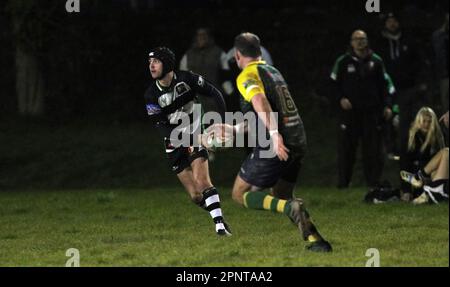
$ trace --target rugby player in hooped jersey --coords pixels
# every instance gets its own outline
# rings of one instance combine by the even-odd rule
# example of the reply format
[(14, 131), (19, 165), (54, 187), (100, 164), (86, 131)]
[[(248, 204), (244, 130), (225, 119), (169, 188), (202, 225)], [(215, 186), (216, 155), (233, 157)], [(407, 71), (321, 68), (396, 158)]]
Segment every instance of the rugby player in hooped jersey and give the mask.
[[(294, 189), (306, 150), (306, 136), (302, 120), (285, 81), (282, 75), (277, 69), (261, 60), (260, 40), (256, 35), (249, 33), (242, 33), (235, 38), (235, 60), (242, 71), (237, 79), (237, 85), (241, 98), (241, 110), (245, 113), (255, 113), (258, 117), (261, 124), (257, 125), (256, 130), (251, 131), (245, 121), (238, 125), (222, 124), (213, 125), (207, 132), (218, 138), (228, 139), (240, 133), (257, 133), (259, 138), (261, 131), (272, 139), (271, 148), (274, 152), (272, 157), (262, 156), (268, 148), (258, 142), (252, 152), (243, 163), (234, 183), (232, 194), (234, 201), (247, 208), (272, 211), (285, 214), (298, 226), (302, 238), (310, 243), (306, 249), (317, 252), (331, 252), (333, 247), (319, 233), (305, 208), (302, 200), (294, 197)], [(261, 192), (265, 189), (270, 189), (271, 193)], [(278, 113), (278, 117), (274, 116), (273, 112)]]
[[(175, 62), (175, 55), (171, 50), (165, 47), (157, 47), (149, 53), (149, 69), (153, 80), (145, 94), (147, 112), (152, 120), (164, 141), (166, 153), (172, 169), (189, 194), (193, 202), (209, 212), (215, 224), (215, 230), (218, 235), (231, 236), (231, 230), (224, 220), (217, 189), (213, 185), (209, 176), (208, 157), (208, 151), (200, 145), (196, 146), (190, 145), (175, 145), (171, 137), (173, 130), (179, 128), (179, 122), (187, 115), (190, 119), (189, 123), (193, 123), (194, 104), (198, 101), (196, 95), (201, 94), (208, 97), (213, 97), (224, 114), (226, 108), (222, 95), (218, 89), (201, 76), (190, 72), (182, 71), (174, 72)], [(190, 126), (189, 132), (193, 134), (195, 127)], [(197, 128), (201, 128), (200, 124)]]

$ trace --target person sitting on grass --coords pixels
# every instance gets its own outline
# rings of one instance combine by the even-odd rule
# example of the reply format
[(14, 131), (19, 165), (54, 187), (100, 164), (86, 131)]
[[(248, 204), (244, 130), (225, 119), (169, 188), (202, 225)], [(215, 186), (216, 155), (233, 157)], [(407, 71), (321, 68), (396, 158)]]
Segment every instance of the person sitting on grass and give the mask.
[[(407, 147), (400, 160), (400, 170), (414, 174), (425, 167), (438, 152), (444, 148), (444, 140), (440, 126), (436, 115), (432, 109), (428, 107), (424, 107), (419, 110), (409, 131), (409, 138)], [(414, 198), (422, 194), (423, 190), (421, 189), (413, 189), (410, 185), (405, 182), (401, 184), (402, 198), (405, 201), (410, 201)]]
[(423, 189), (423, 193), (412, 202), (415, 204), (420, 204), (432, 202), (437, 204), (441, 201), (445, 201), (448, 202), (449, 184), (449, 148), (444, 148), (436, 154), (426, 166), (420, 169), (417, 173), (413, 174), (406, 171), (401, 171), (401, 178), (413, 187), (417, 189)]

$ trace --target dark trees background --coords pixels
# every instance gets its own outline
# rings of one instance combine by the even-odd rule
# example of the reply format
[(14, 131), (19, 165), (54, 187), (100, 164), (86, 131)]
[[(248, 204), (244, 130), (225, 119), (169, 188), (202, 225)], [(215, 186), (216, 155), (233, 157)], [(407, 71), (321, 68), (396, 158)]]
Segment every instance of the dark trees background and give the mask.
[[(358, 27), (369, 31), (369, 37), (378, 36), (380, 27), (380, 18), (378, 14), (369, 14), (364, 10), (365, 4), (364, 0), (341, 1), (244, 1), (198, 0), (194, 1), (130, 0), (90, 1), (81, 0), (81, 13), (67, 13), (64, 0), (10, 0), (0, 3), (0, 46), (1, 99), (0, 118), (26, 117), (38, 118), (60, 123), (86, 118), (99, 118), (108, 121), (128, 121), (141, 120), (145, 117), (142, 96), (149, 81), (147, 66), (147, 52), (154, 46), (167, 45), (176, 52), (178, 60), (189, 47), (196, 27), (208, 26), (213, 29), (218, 44), (225, 50), (231, 48), (234, 36), (244, 30), (252, 31), (260, 35), (264, 46), (271, 52), (277, 66), (283, 72), (294, 91), (294, 95), (301, 106), (319, 96), (326, 98), (327, 91), (323, 88), (335, 58), (346, 49), (350, 33)], [(392, 10), (399, 12), (407, 29), (412, 30), (425, 49), (429, 49), (431, 32), (438, 27), (444, 14), (448, 9), (448, 1), (381, 1), (383, 13)]]

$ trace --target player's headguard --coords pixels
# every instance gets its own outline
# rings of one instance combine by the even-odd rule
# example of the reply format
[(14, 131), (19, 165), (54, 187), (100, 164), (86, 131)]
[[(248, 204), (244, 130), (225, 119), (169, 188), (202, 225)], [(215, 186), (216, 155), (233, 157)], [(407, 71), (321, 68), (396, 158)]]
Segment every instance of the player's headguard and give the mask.
[(163, 65), (163, 72), (160, 78), (158, 79), (161, 79), (168, 73), (174, 70), (175, 68), (175, 55), (169, 48), (165, 47), (158, 47), (154, 49), (149, 53), (149, 58), (155, 58), (161, 61)]

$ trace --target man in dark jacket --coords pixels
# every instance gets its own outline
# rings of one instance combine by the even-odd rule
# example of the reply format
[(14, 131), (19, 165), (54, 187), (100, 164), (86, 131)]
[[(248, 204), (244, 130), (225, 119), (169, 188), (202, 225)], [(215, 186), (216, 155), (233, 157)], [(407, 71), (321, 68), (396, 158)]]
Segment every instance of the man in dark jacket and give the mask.
[(399, 127), (400, 148), (399, 146), (400, 158), (405, 155), (407, 144), (409, 127), (417, 112), (426, 103), (423, 95), (426, 89), (425, 81), (421, 72), (423, 68), (421, 57), (418, 48), (412, 39), (408, 38), (407, 34), (402, 31), (399, 20), (393, 13), (389, 13), (384, 19), (384, 25), (380, 38), (376, 43), (376, 47), (377, 51), (383, 59), (385, 64), (387, 73), (391, 76), (396, 89), (396, 92), (393, 103), (395, 108), (398, 105), (400, 120)]
[(367, 184), (372, 187), (378, 184), (381, 176), (384, 162), (382, 144), (382, 130), (383, 118), (388, 119), (392, 116), (391, 103), (391, 96), (395, 90), (385, 70), (383, 60), (369, 48), (367, 35), (364, 31), (358, 30), (351, 35), (351, 51), (338, 58), (332, 72), (331, 77), (334, 81), (337, 100), (339, 104), (338, 155), (339, 180), (338, 188), (347, 188), (350, 183), (359, 139), (362, 138), (362, 145), (364, 165), (364, 172)]

